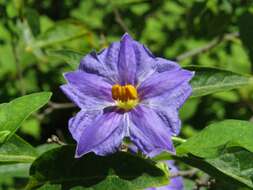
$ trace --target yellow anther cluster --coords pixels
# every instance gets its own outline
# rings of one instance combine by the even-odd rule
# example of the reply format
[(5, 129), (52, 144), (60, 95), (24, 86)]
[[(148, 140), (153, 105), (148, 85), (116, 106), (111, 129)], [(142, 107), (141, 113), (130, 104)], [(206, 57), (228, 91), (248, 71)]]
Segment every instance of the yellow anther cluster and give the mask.
[(119, 107), (126, 110), (132, 109), (134, 107), (138, 104), (138, 94), (137, 90), (134, 86), (130, 85), (126, 85), (122, 86), (118, 84), (114, 84), (112, 88), (112, 97), (117, 103), (118, 107)]

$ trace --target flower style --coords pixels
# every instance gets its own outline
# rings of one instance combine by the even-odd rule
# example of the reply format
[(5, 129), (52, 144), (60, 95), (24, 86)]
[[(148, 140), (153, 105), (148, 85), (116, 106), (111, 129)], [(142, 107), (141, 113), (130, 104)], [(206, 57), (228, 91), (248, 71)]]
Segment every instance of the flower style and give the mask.
[(171, 137), (179, 134), (181, 124), (178, 114), (178, 110), (190, 95), (192, 90), (189, 81), (193, 76), (193, 72), (182, 69), (179, 65), (172, 61), (156, 57), (143, 45), (132, 39), (130, 35), (125, 34), (119, 42), (112, 43), (110, 46), (99, 53), (94, 52), (87, 55), (82, 59), (79, 68), (75, 71), (66, 73), (65, 77), (67, 84), (60, 86), (63, 91), (81, 110), (77, 115), (69, 120), (69, 129), (73, 137), (77, 142), (76, 158), (90, 152), (94, 152), (99, 155), (106, 155), (117, 151), (122, 142), (124, 137), (128, 137), (139, 150), (151, 157), (163, 151), (175, 152)]
[[(183, 178), (180, 176), (176, 177), (174, 177), (170, 179), (170, 181), (169, 185), (161, 187), (151, 188), (145, 189), (148, 190), (183, 190), (184, 188), (183, 182)], [(170, 160), (166, 162), (170, 169), (170, 173), (177, 173), (178, 171), (177, 167), (174, 165), (174, 161)]]

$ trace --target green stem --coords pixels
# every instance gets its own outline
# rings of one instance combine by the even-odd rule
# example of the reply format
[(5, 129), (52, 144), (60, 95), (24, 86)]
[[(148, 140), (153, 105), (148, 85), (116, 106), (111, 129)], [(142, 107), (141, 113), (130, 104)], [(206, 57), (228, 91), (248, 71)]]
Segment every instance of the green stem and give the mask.
[(35, 188), (37, 185), (38, 187), (38, 184), (37, 180), (36, 180), (33, 178), (31, 178), (26, 186), (24, 190), (31, 190)]
[(173, 142), (176, 143), (181, 144), (187, 141), (188, 140), (178, 137), (174, 137), (176, 136), (172, 137)]

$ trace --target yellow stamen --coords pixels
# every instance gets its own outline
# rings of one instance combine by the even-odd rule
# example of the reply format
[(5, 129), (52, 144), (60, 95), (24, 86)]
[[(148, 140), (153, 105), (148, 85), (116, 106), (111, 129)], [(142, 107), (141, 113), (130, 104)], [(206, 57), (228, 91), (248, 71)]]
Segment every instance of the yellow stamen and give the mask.
[(131, 109), (137, 105), (138, 103), (138, 94), (137, 90), (134, 86), (127, 84), (129, 85), (120, 86), (122, 85), (116, 84), (112, 86), (112, 98), (117, 102), (117, 106), (120, 108), (127, 110)]

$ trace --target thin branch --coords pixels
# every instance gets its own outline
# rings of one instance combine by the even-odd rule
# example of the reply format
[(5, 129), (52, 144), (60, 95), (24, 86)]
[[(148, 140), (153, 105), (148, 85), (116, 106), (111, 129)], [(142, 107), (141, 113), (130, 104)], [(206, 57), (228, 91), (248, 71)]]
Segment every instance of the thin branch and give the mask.
[(49, 102), (48, 104), (51, 108), (56, 109), (66, 109), (75, 107), (76, 106), (72, 103), (58, 103), (50, 101)]
[(218, 45), (222, 42), (224, 41), (228, 41), (233, 39), (239, 36), (239, 33), (237, 32), (233, 33), (226, 34), (218, 37), (217, 37), (213, 40), (207, 44), (202, 47), (197, 48), (186, 52), (176, 57), (176, 61), (180, 61), (179, 62), (187, 58), (194, 57), (202, 53), (209, 51)]
[(128, 27), (127, 26), (127, 25), (122, 18), (120, 13), (118, 9), (113, 5), (112, 4), (113, 8), (113, 12), (115, 17), (115, 20), (120, 26), (124, 31), (130, 34), (131, 34), (131, 33)]
[(187, 140), (179, 137), (173, 136), (172, 135), (172, 139), (174, 143), (182, 144), (183, 143), (187, 141)]
[(180, 176), (185, 177), (186, 177), (190, 178), (196, 175), (199, 170), (195, 168), (192, 169), (184, 171), (180, 171), (173, 173), (170, 174), (171, 179), (172, 178)]
[(50, 114), (51, 113), (55, 110), (64, 109), (68, 109), (76, 107), (73, 103), (58, 103), (50, 101), (48, 104), (48, 108), (45, 109), (42, 113), (34, 115), (40, 120), (42, 120), (45, 116)]

